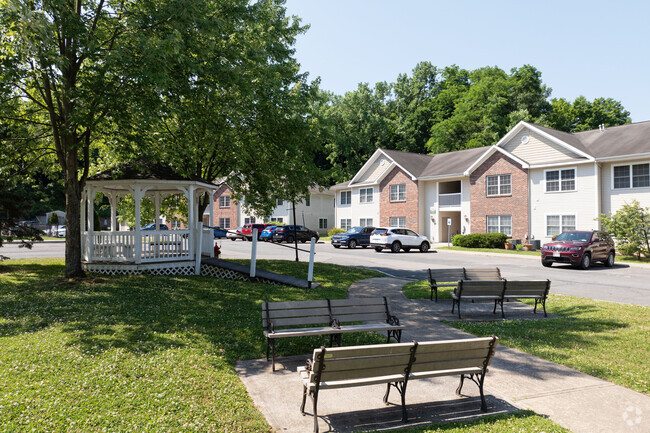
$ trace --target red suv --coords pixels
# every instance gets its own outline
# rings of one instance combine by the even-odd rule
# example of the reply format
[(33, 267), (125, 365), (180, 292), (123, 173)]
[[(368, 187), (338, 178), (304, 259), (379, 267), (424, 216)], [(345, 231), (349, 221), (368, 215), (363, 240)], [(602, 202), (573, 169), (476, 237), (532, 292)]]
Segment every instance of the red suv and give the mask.
[(252, 224), (245, 224), (242, 229), (242, 233), (245, 237), (244, 240), (252, 240), (252, 232), (254, 228), (258, 228), (258, 241), (260, 238), (260, 236), (263, 230), (270, 224), (254, 223)]
[(610, 267), (614, 265), (615, 255), (615, 246), (613, 241), (607, 233), (600, 231), (567, 231), (553, 238), (553, 242), (544, 244), (541, 251), (541, 261), (543, 266), (550, 267), (554, 262), (563, 263), (570, 263), (575, 267), (579, 267), (583, 269), (588, 269), (592, 262), (599, 261), (604, 263), (604, 265)]

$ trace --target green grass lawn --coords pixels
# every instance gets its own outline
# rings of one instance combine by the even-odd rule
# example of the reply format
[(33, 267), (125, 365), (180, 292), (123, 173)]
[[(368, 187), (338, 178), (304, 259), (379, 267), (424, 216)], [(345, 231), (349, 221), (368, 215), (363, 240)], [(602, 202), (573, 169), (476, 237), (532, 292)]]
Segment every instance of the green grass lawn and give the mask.
[[(261, 326), (261, 301), (299, 300), (346, 297), (349, 284), (360, 279), (381, 275), (373, 271), (315, 263), (315, 279), (321, 286), (311, 291), (296, 288), (222, 280), (206, 277), (96, 276), (80, 281), (63, 280), (63, 261), (58, 259), (10, 260), (0, 264), (0, 421), (1, 431), (145, 432), (178, 431), (213, 432), (270, 432), (270, 427), (252, 401), (234, 369), (236, 359), (263, 358), (266, 348)], [(563, 431), (543, 418), (526, 412), (467, 423), (451, 428), (446, 425), (417, 431), (531, 431), (530, 427), (541, 425), (548, 432)], [(325, 342), (326, 337), (284, 340), (277, 348), (280, 355), (306, 354)], [(306, 275), (307, 263), (260, 261), (257, 267), (301, 277)], [(384, 337), (374, 333), (345, 335), (345, 344), (383, 343)], [(295, 395), (298, 416), (299, 395)]]
[[(567, 296), (550, 294), (547, 304), (547, 311), (560, 317), (541, 320), (510, 320), (494, 322), (449, 322), (448, 324), (478, 336), (498, 335), (501, 344), (577, 369), (581, 371), (650, 395), (650, 382), (648, 374), (650, 367), (650, 307), (614, 303)], [(406, 296), (413, 299), (429, 298), (430, 293), (428, 281), (423, 280), (408, 284), (403, 290)], [(438, 290), (439, 299), (450, 299), (451, 287)]]

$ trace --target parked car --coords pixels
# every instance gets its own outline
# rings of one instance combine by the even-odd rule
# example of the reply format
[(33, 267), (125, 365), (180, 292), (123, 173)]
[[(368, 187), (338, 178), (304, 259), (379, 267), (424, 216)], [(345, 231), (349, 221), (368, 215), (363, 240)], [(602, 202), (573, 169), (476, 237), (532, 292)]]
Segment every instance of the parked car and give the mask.
[[(154, 222), (143, 227), (141, 230), (156, 230)], [(168, 230), (168, 229), (167, 225), (163, 224), (159, 224), (158, 230)]]
[(214, 234), (214, 238), (223, 238), (227, 237), (227, 230), (220, 227), (214, 226), (205, 226), (205, 228), (207, 228), (212, 229)]
[(234, 229), (229, 229), (227, 233), (227, 239), (232, 239), (230, 240), (234, 241), (238, 239), (246, 240), (246, 238), (242, 233), (242, 227), (238, 227)]
[(384, 249), (389, 249), (393, 252), (396, 253), (403, 249), (406, 252), (416, 248), (422, 252), (426, 252), (430, 249), (430, 244), (427, 238), (418, 234), (414, 231), (407, 228), (389, 227), (391, 228), (376, 228), (372, 233), (370, 237), (370, 246), (374, 247), (375, 251), (380, 252)]
[(242, 234), (247, 238), (244, 240), (252, 240), (252, 233), (253, 229), (257, 228), (258, 230), (258, 241), (260, 238), (260, 236), (262, 232), (269, 224), (257, 223), (253, 223), (251, 224), (245, 224), (242, 229)]
[(331, 237), (331, 243), (334, 248), (339, 248), (342, 246), (346, 246), (351, 249), (361, 246), (363, 248), (367, 248), (370, 244), (370, 236), (375, 228), (373, 227), (352, 227), (344, 233), (336, 234)]
[(277, 226), (275, 225), (269, 225), (264, 229), (260, 235), (260, 240), (262, 240), (266, 242), (274, 240), (273, 239), (273, 235), (274, 231)]
[[(277, 242), (279, 243), (284, 241), (288, 243), (293, 243), (295, 239), (303, 243), (310, 241), (313, 236), (318, 241), (319, 237), (318, 233), (303, 226), (299, 225), (287, 225), (283, 226), (277, 226), (273, 234), (273, 242)], [(294, 226), (295, 228), (295, 237), (294, 239)]]
[(67, 234), (66, 226), (65, 225), (63, 226), (58, 226), (56, 232), (56, 237), (65, 238)]
[(553, 242), (549, 243), (543, 245), (541, 251), (541, 261), (543, 266), (550, 267), (554, 263), (569, 263), (575, 267), (586, 269), (590, 267), (591, 263), (599, 261), (610, 267), (614, 265), (615, 257), (615, 246), (613, 240), (606, 232), (592, 230), (590, 231), (566, 231), (553, 238)]

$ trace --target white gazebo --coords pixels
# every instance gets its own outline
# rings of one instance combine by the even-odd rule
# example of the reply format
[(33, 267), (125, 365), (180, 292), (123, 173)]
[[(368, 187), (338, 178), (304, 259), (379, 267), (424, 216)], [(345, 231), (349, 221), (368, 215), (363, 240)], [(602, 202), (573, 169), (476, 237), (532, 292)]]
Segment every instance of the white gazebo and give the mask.
[[(187, 178), (176, 175), (170, 168), (146, 162), (132, 162), (119, 167), (108, 170), (88, 178), (82, 195), (81, 210), (82, 232), (81, 238), (83, 267), (86, 271), (109, 274), (139, 274), (145, 272), (156, 275), (189, 274), (200, 274), (202, 254), (213, 256), (213, 232), (209, 229), (203, 229), (199, 216), (199, 197), (205, 193), (209, 194), (208, 208), (209, 222), (213, 221), (213, 195), (218, 186), (197, 178)], [(181, 194), (186, 198), (188, 206), (188, 226), (183, 230), (160, 230), (160, 208), (163, 198), (173, 194)], [(111, 220), (110, 231), (94, 231), (94, 197), (99, 191), (109, 199), (111, 210)], [(133, 197), (135, 204), (135, 223), (132, 231), (117, 231), (117, 205), (120, 199), (129, 194)], [(140, 218), (142, 201), (146, 196), (152, 199), (155, 211), (154, 221), (156, 230), (142, 230)]]

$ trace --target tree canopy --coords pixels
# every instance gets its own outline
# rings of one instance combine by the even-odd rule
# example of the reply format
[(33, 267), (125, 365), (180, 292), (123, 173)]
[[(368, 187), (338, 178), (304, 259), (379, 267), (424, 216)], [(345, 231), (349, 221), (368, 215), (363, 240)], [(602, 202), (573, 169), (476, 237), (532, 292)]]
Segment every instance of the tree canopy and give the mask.
[(551, 89), (542, 82), (542, 72), (530, 65), (514, 68), (508, 73), (497, 67), (485, 67), (468, 71), (455, 65), (439, 68), (428, 62), (422, 62), (415, 67), (410, 75), (400, 74), (394, 83), (379, 82), (374, 87), (362, 82), (356, 90), (341, 96), (329, 95), (328, 103), (318, 105), (324, 130), (323, 147), (332, 166), (331, 175), (333, 183), (349, 180), (377, 148), (383, 148), (422, 153), (440, 153), (494, 144), (521, 120), (570, 132), (594, 129), (603, 123), (608, 127), (630, 122), (629, 114), (620, 103), (610, 98), (598, 98), (591, 102), (581, 96), (572, 103), (562, 99), (550, 99)]
[(299, 71), (292, 52), (296, 36), (305, 30), (294, 17), (286, 17), (282, 0), (156, 0), (149, 2), (113, 0), (65, 1), (0, 0), (0, 110), (3, 174), (13, 174), (18, 160), (25, 166), (58, 166), (65, 181), (67, 226), (66, 251), (66, 276), (82, 276), (80, 238), (80, 198), (90, 171), (142, 156), (171, 164), (180, 174), (197, 174), (211, 180), (224, 175), (252, 205), (267, 209), (273, 203), (266, 192), (272, 188), (287, 197), (306, 193), (308, 186), (317, 180), (309, 137), (316, 125), (310, 114), (310, 100), (316, 90)]

